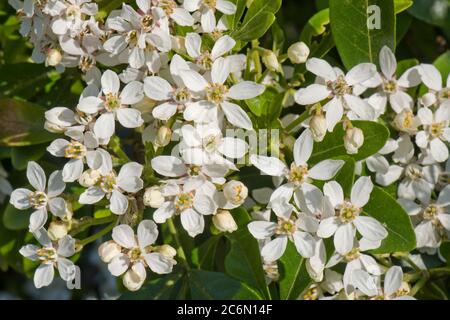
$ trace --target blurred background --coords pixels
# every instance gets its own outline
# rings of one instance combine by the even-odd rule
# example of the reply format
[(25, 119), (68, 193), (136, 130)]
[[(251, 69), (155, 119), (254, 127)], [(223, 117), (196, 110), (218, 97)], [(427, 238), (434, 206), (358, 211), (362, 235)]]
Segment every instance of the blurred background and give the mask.
[[(27, 215), (22, 219), (11, 221), (11, 209), (7, 205), (9, 198), (3, 195), (0, 187), (0, 299), (97, 299), (114, 298), (118, 296), (119, 289), (115, 279), (108, 272), (105, 265), (98, 257), (95, 244), (84, 250), (77, 263), (83, 271), (81, 275), (81, 290), (68, 290), (65, 283), (59, 279), (54, 281), (50, 287), (38, 290), (34, 288), (31, 278), (33, 265), (21, 257), (17, 251), (30, 236), (22, 226), (27, 223)], [(43, 65), (33, 64), (30, 58), (32, 49), (25, 39), (18, 32), (20, 24), (15, 12), (8, 4), (6, 0), (1, 0), (0, 5), (0, 99), (9, 98), (19, 98), (41, 105), (44, 109), (59, 106), (74, 107), (83, 88), (78, 70), (68, 70), (62, 75)], [(449, 50), (450, 30), (450, 0), (415, 0), (413, 6), (397, 15), (397, 54), (398, 60), (413, 58), (425, 63), (431, 63), (441, 54)], [(25, 185), (25, 169), (28, 160), (38, 160), (46, 168), (56, 167), (54, 158), (48, 155), (45, 150), (47, 143), (24, 147), (0, 147), (0, 186), (6, 177), (14, 188)], [(282, 8), (278, 14), (277, 23), (286, 34), (285, 48), (299, 40), (299, 36), (311, 17), (319, 11), (328, 7), (328, 0), (284, 0)], [(341, 65), (335, 48), (327, 57), (334, 65)], [(8, 117), (7, 110), (0, 112), (1, 125), (12, 124)], [(35, 126), (43, 126), (43, 119), (39, 119), (39, 115), (35, 115)], [(270, 40), (271, 34), (266, 39)]]

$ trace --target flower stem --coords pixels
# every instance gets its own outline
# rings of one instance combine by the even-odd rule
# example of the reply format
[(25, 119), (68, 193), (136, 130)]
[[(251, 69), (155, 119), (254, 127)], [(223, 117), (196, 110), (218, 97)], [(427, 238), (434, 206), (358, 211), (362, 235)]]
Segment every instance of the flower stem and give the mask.
[(187, 270), (191, 270), (187, 260), (179, 235), (172, 218), (168, 218), (167, 222), (171, 235), (173, 236), (177, 246), (177, 253), (180, 258), (183, 262), (184, 265)]
[(98, 232), (80, 241), (79, 244), (82, 246), (84, 246), (95, 241), (108, 233), (115, 227), (117, 223), (117, 219), (116, 219), (106, 227)]

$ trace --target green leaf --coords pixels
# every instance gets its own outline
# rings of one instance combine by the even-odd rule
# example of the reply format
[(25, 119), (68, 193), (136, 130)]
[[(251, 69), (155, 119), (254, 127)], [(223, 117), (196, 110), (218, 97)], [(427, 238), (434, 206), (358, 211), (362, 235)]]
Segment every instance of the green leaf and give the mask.
[(326, 27), (330, 22), (329, 10), (328, 8), (318, 12), (309, 19), (308, 22), (303, 29), (300, 36), (300, 41), (304, 42), (308, 45), (310, 45), (312, 41), (312, 38), (318, 36), (322, 34), (326, 31)]
[(356, 164), (354, 159), (350, 157), (346, 156), (345, 157), (341, 157), (338, 159), (341, 159), (345, 161), (345, 163), (333, 180), (337, 181), (342, 187), (344, 192), (344, 195), (349, 198), (354, 181), (355, 175), (355, 166)]
[(449, 265), (450, 267), (450, 241), (444, 241), (441, 245), (439, 250), (442, 257), (446, 260), (448, 266)]
[(217, 247), (222, 237), (220, 236), (213, 236), (204, 242), (199, 246), (194, 248), (191, 253), (192, 257), (192, 261), (195, 266), (200, 269), (205, 270), (210, 270), (210, 271), (214, 270), (216, 253)]
[(450, 73), (450, 51), (448, 51), (438, 57), (433, 63), (440, 72), (445, 82), (447, 78)]
[(44, 128), (45, 114), (45, 109), (37, 105), (23, 101), (11, 99), (0, 100), (0, 119), (2, 119), (2, 125), (0, 129), (0, 145), (13, 146), (27, 146), (39, 144), (51, 141), (55, 139), (56, 135), (48, 132)]
[(300, 295), (308, 286), (311, 280), (306, 269), (306, 261), (297, 251), (294, 244), (290, 241), (289, 241), (284, 254), (279, 261), (279, 267), (280, 277), (279, 281), (280, 293), (280, 298), (283, 300), (294, 300), (298, 299)]
[(257, 292), (246, 284), (235, 280), (222, 273), (199, 270), (191, 270), (188, 275), (191, 298), (195, 300), (260, 300), (263, 298)]
[(262, 121), (265, 126), (269, 126), (274, 121), (278, 119), (282, 110), (282, 102), (283, 94), (278, 92), (275, 88), (267, 87), (264, 93), (259, 96), (252, 99), (246, 100), (246, 103), (252, 113), (261, 118)]
[[(364, 134), (364, 141), (363, 146), (359, 149), (357, 154), (352, 155), (348, 155), (356, 161), (362, 160), (378, 152), (385, 144), (389, 136), (389, 131), (384, 125), (371, 121), (352, 121), (353, 126), (361, 129)], [(337, 125), (333, 132), (327, 134), (322, 142), (314, 144), (313, 154), (310, 159), (310, 163), (313, 164), (323, 160), (347, 155), (347, 154), (344, 144), (344, 136), (345, 132), (342, 126)]]
[(49, 71), (43, 64), (27, 63), (17, 63), (13, 64), (8, 64), (0, 65), (0, 97), (15, 96), (19, 96), (25, 98), (31, 97), (44, 87), (49, 78), (47, 72)]
[(252, 19), (250, 23), (246, 24), (242, 27), (232, 34), (232, 37), (237, 40), (246, 41), (251, 41), (259, 38), (263, 36), (269, 29), (276, 19), (275, 14), (268, 12), (263, 12)]
[(143, 286), (139, 291), (133, 292), (127, 291), (122, 294), (119, 299), (122, 300), (170, 300), (179, 298), (180, 290), (182, 286), (183, 278), (183, 274), (179, 272), (175, 272), (151, 281), (150, 281)]
[(227, 17), (228, 25), (230, 30), (234, 30), (237, 25), (242, 17), (244, 13), (246, 6), (247, 0), (228, 0), (231, 2), (235, 4), (236, 6), (236, 11), (234, 15), (228, 15)]
[(270, 299), (270, 294), (266, 284), (265, 275), (262, 266), (262, 260), (260, 254), (258, 242), (255, 239), (248, 231), (247, 226), (237, 231), (226, 236), (231, 241), (231, 248), (225, 260), (225, 269), (228, 275), (249, 285), (255, 288), (257, 288), (266, 299)]
[(15, 207), (8, 203), (4, 212), (3, 217), (3, 223), (6, 228), (12, 230), (20, 230), (27, 229), (29, 225), (29, 220), (32, 212), (29, 210), (22, 211), (15, 208)]
[(394, 0), (394, 9), (396, 14), (400, 13), (407, 9), (413, 5), (413, 0)]
[(29, 161), (36, 161), (40, 159), (46, 152), (47, 144), (36, 145), (25, 147), (20, 147), (11, 149), (11, 160), (13, 167), (17, 170), (25, 170)]
[[(363, 1), (347, 0), (330, 0), (330, 19), (333, 36), (339, 53), (346, 68), (349, 69), (360, 63), (367, 62), (378, 64), (378, 55), (383, 46), (388, 46), (395, 52), (395, 19), (394, 4), (393, 0), (367, 0)], [(375, 11), (369, 11), (370, 8), (375, 8)]]
[(447, 0), (415, 0), (412, 6), (408, 10), (409, 13), (416, 18), (425, 22), (432, 25), (442, 27), (447, 29), (450, 28), (450, 2)]
[(375, 186), (371, 194), (369, 202), (363, 208), (365, 214), (374, 218), (384, 225), (388, 232), (388, 237), (382, 241), (381, 246), (372, 252), (376, 253), (408, 252), (416, 248), (416, 240), (414, 230), (410, 219), (408, 215), (399, 203), (390, 195), (382, 189)]
[(281, 0), (273, 0), (269, 1), (263, 0), (253, 0), (246, 14), (243, 22), (239, 29), (232, 33), (232, 37), (237, 40), (247, 41), (251, 41), (257, 39), (261, 37), (265, 34), (276, 19), (275, 15), (281, 7)]

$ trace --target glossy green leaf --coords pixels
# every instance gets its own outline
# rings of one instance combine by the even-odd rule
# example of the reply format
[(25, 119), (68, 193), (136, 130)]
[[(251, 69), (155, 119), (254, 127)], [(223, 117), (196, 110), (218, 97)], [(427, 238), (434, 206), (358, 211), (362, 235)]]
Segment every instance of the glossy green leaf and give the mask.
[(258, 242), (255, 239), (248, 231), (247, 227), (245, 227), (226, 236), (231, 241), (231, 248), (225, 260), (225, 269), (228, 275), (249, 285), (255, 288), (257, 288), (266, 299), (270, 299), (270, 294), (267, 287), (260, 254)]
[(346, 68), (349, 69), (360, 63), (367, 62), (378, 64), (378, 55), (383, 46), (389, 46), (394, 52), (395, 48), (395, 19), (394, 4), (393, 0), (368, 0), (364, 1), (344, 0), (330, 0), (330, 20), (333, 36), (339, 53)]
[(11, 160), (13, 167), (17, 170), (25, 170), (29, 161), (36, 161), (40, 159), (46, 152), (47, 144), (41, 145), (36, 145), (25, 147), (20, 147), (11, 149)]
[(382, 189), (378, 187), (374, 187), (369, 201), (363, 208), (365, 214), (374, 218), (384, 225), (388, 232), (388, 237), (382, 241), (381, 247), (373, 251), (377, 253), (408, 252), (414, 249), (416, 245), (416, 240), (414, 230), (409, 216), (398, 202), (390, 195)]
[(280, 296), (281, 300), (294, 300), (298, 299), (300, 295), (308, 286), (311, 280), (306, 269), (306, 261), (297, 251), (294, 244), (290, 241), (289, 241), (284, 254), (279, 261), (279, 268), (280, 276), (279, 280)]
[(413, 5), (413, 0), (394, 0), (394, 9), (396, 14), (400, 13), (404, 11)]
[(40, 106), (23, 101), (11, 99), (4, 99), (0, 101), (0, 119), (2, 119), (2, 125), (0, 128), (0, 145), (13, 146), (28, 146), (52, 141), (57, 135), (50, 133), (44, 129), (45, 114), (45, 109)]
[(258, 292), (251, 288), (246, 284), (233, 279), (222, 273), (197, 270), (191, 270), (188, 277), (191, 296), (192, 299), (197, 300), (260, 300), (262, 298)]
[(3, 223), (6, 228), (12, 230), (18, 230), (27, 229), (29, 225), (29, 221), (32, 211), (30, 210), (19, 210), (10, 204), (7, 204), (6, 208), (3, 215)]
[(450, 73), (450, 51), (448, 51), (438, 57), (433, 63), (440, 72), (442, 76), (444, 83)]
[[(359, 149), (357, 154), (349, 155), (351, 157), (356, 161), (362, 160), (378, 152), (385, 144), (389, 136), (389, 131), (384, 125), (371, 121), (352, 121), (353, 126), (361, 129), (364, 134), (364, 145)], [(344, 144), (344, 136), (345, 132), (343, 129), (342, 125), (338, 124), (332, 133), (328, 133), (323, 141), (319, 143), (315, 143), (314, 146), (313, 153), (310, 159), (311, 164), (316, 163), (323, 160), (347, 155), (347, 154)]]
[(341, 159), (345, 161), (344, 165), (333, 179), (334, 180), (336, 181), (342, 186), (344, 193), (345, 196), (349, 198), (354, 181), (355, 177), (355, 167), (356, 163), (354, 159), (350, 157), (346, 156), (342, 157), (338, 158)]
[(441, 245), (439, 250), (440, 254), (446, 261), (447, 265), (449, 265), (450, 267), (450, 241), (444, 241)]
[(317, 13), (310, 18), (305, 26), (302, 31), (299, 39), (307, 44), (311, 44), (312, 38), (318, 36), (322, 34), (326, 31), (326, 26), (330, 23), (329, 8), (322, 10)]
[(446, 28), (450, 28), (450, 2), (447, 0), (414, 0), (413, 6), (408, 9), (408, 12), (416, 18), (430, 24), (437, 26)]
[(191, 259), (195, 266), (203, 270), (214, 270), (215, 264), (216, 251), (219, 243), (221, 239), (221, 236), (212, 236), (204, 242), (199, 246), (194, 248), (191, 254), (192, 258)]
[(180, 291), (183, 284), (183, 274), (179, 271), (164, 276), (160, 278), (150, 281), (143, 286), (140, 290), (136, 292), (132, 292), (128, 291), (123, 293), (120, 297), (120, 300), (167, 300), (181, 298), (186, 298), (184, 297), (180, 297)]
[(236, 31), (232, 33), (232, 37), (237, 40), (246, 41), (250, 41), (262, 37), (269, 29), (275, 20), (275, 15), (281, 6), (281, 0), (274, 0), (270, 1), (262, 0), (253, 0), (249, 8), (248, 9), (242, 24)]

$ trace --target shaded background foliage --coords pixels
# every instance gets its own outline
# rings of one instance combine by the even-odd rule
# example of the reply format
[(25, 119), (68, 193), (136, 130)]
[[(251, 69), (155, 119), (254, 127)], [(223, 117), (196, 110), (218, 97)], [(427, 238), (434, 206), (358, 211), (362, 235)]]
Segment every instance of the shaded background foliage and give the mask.
[[(76, 103), (83, 87), (78, 70), (68, 70), (62, 75), (43, 65), (32, 64), (30, 57), (32, 49), (25, 39), (18, 33), (19, 21), (13, 9), (3, 0), (0, 4), (0, 99), (13, 98), (36, 104), (24, 107), (22, 119), (16, 119), (11, 110), (14, 105), (0, 107), (1, 126), (14, 130), (23, 125), (23, 130), (33, 133), (34, 144), (28, 145), (19, 138), (15, 143), (7, 142), (14, 147), (0, 146), (0, 159), (14, 187), (26, 185), (24, 170), (28, 160), (39, 160), (46, 170), (58, 168), (58, 162), (44, 150), (52, 137), (41, 131), (45, 109), (57, 106), (73, 107)], [(30, 237), (21, 227), (27, 224), (28, 216), (23, 213), (20, 219), (10, 220), (11, 213), (6, 201), (0, 208), (0, 298), (102, 298), (116, 295), (115, 280), (107, 273), (97, 257), (95, 246), (84, 250), (77, 263), (82, 269), (82, 290), (67, 291), (63, 282), (58, 282), (47, 289), (36, 291), (30, 281), (33, 265), (19, 255), (18, 250)], [(415, 0), (413, 5), (397, 15), (396, 54), (399, 61), (413, 58), (425, 63), (432, 63), (449, 49), (450, 33), (450, 0)], [(330, 25), (319, 18), (311, 23), (311, 17), (329, 6), (328, 0), (284, 0), (275, 23), (261, 42), (263, 47), (271, 48), (273, 42), (285, 49), (300, 38), (310, 35), (312, 41), (322, 41), (330, 31)], [(210, 288), (219, 287), (222, 280), (230, 283), (230, 279), (209, 278), (208, 270), (225, 271), (235, 279), (252, 279), (252, 285), (259, 287), (258, 283), (264, 280), (264, 274), (245, 274), (259, 258), (248, 257), (248, 269), (233, 266), (230, 256), (242, 257), (252, 253), (246, 247), (233, 246), (229, 256), (217, 251), (218, 246), (228, 246), (223, 237), (214, 236), (205, 241), (206, 237), (197, 239), (202, 245), (193, 249), (192, 257), (187, 258), (194, 265), (200, 265), (204, 271), (192, 271), (191, 278), (201, 285), (207, 284)], [(194, 289), (189, 293), (179, 280), (181, 273), (175, 273), (168, 278), (177, 285), (162, 291), (168, 280), (154, 279), (151, 286), (141, 290), (141, 297), (175, 298), (182, 296), (200, 297)], [(330, 50), (326, 57), (332, 64), (344, 67), (331, 38), (329, 45)], [(248, 234), (239, 232), (228, 236), (230, 243), (244, 242)], [(299, 261), (282, 261), (283, 267), (294, 268), (304, 268)], [(226, 287), (230, 290), (254, 290), (231, 283)], [(260, 297), (270, 297), (271, 292), (263, 291), (250, 293)], [(255, 173), (250, 170), (242, 170), (243, 181)], [(279, 293), (285, 297), (294, 297), (296, 293), (288, 290)], [(247, 213), (242, 212), (240, 226), (244, 226), (248, 217)], [(408, 7), (412, 1), (402, 0), (396, 2), (400, 6)], [(295, 106), (282, 111), (282, 113), (298, 112)], [(314, 37), (314, 30), (323, 28), (323, 34)], [(263, 177), (257, 181), (261, 185), (271, 180)], [(185, 240), (189, 244), (194, 248), (193, 240)], [(292, 281), (288, 277), (283, 281)], [(0, 136), (1, 146), (4, 142)]]

